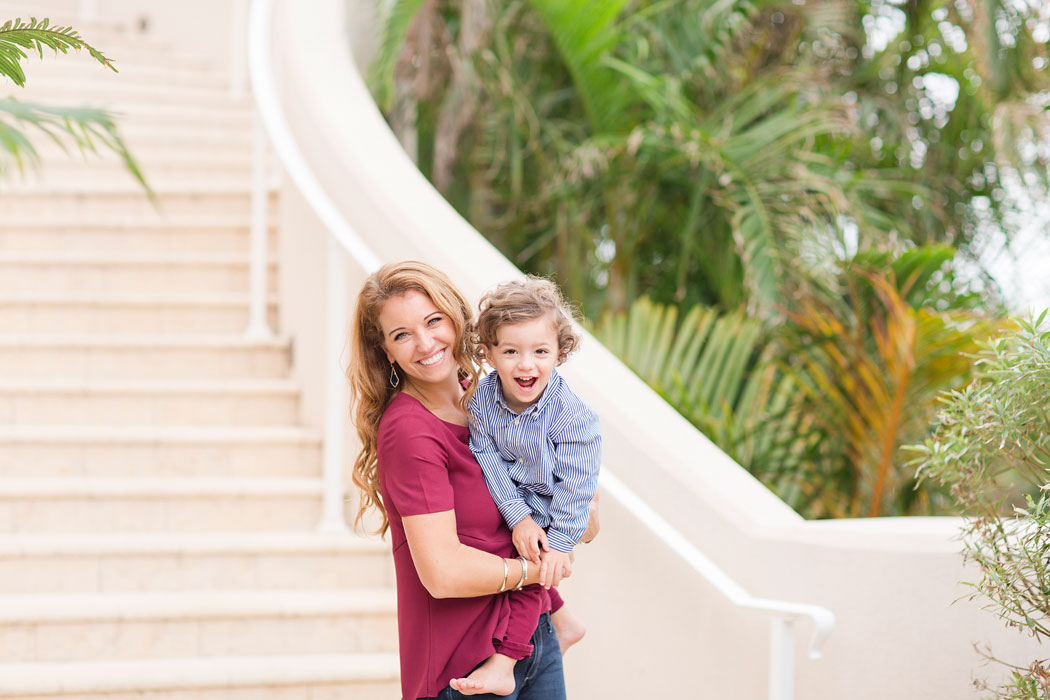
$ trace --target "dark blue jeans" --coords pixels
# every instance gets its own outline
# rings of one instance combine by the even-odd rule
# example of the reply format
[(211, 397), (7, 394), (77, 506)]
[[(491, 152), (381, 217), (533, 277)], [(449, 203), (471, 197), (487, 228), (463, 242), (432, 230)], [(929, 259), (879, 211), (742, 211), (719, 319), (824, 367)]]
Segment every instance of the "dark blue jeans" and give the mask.
[(506, 696), (500, 696), (492, 694), (465, 696), (448, 686), (438, 694), (437, 700), (460, 700), (467, 697), (485, 700), (566, 700), (566, 694), (561, 653), (555, 629), (551, 621), (549, 612), (540, 616), (538, 625), (531, 639), (534, 649), (532, 656), (516, 662), (514, 672), (516, 687), (514, 692)]

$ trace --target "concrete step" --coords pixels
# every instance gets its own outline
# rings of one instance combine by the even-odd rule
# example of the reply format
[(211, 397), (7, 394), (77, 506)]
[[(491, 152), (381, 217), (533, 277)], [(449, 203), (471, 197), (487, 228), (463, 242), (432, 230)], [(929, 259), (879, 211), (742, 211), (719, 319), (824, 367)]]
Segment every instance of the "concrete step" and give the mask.
[(265, 426), (182, 426), (18, 426), (0, 425), (0, 477), (43, 477), (144, 476), (173, 478), (215, 476), (231, 478), (266, 477), (285, 478), (306, 478), (320, 476), (321, 438), (317, 432), (297, 427)]
[(221, 533), (194, 534), (176, 533), (121, 533), (109, 534), (13, 535), (0, 536), (0, 595), (21, 594), (59, 594), (208, 590), (291, 590), (389, 588), (395, 584), (389, 543), (351, 535), (323, 535), (303, 532)]
[[(22, 173), (11, 171), (0, 177), (0, 189), (7, 194), (36, 190), (51, 191), (62, 190), (80, 192), (99, 191), (100, 186), (113, 189), (132, 190), (141, 188), (122, 162), (116, 158), (93, 158), (88, 160), (60, 155), (55, 158), (46, 158), (40, 168)], [(181, 161), (159, 160), (138, 163), (151, 187), (163, 192), (185, 187), (189, 183), (198, 188), (229, 188), (251, 182), (251, 165), (247, 158), (214, 159), (206, 165), (201, 158), (184, 157)], [(271, 179), (277, 182), (275, 174)]]
[[(202, 219), (199, 227), (187, 227), (186, 218), (137, 224), (133, 221), (124, 222), (123, 226), (111, 216), (99, 222), (77, 222), (70, 219), (60, 219), (35, 222), (22, 221), (15, 227), (9, 219), (0, 230), (0, 251), (56, 251), (85, 250), (100, 251), (111, 250), (126, 254), (141, 253), (156, 254), (173, 251), (191, 251), (244, 254), (250, 250), (250, 234), (248, 225), (238, 223), (241, 217), (226, 217), (210, 221)], [(271, 227), (269, 235), (270, 251), (277, 251), (277, 228)]]
[[(112, 58), (119, 72), (116, 76), (120, 82), (138, 85), (181, 85), (205, 87), (211, 89), (229, 89), (228, 75), (203, 62), (187, 65), (172, 61), (161, 63), (164, 53), (148, 49), (122, 48), (115, 53), (104, 47), (102, 52)], [(66, 56), (52, 57), (48, 56), (41, 62), (30, 61), (25, 64), (29, 83), (44, 77), (57, 81), (78, 81), (89, 82), (100, 78), (107, 83), (111, 81), (106, 70), (86, 54), (81, 55), (74, 53)], [(73, 23), (82, 36), (88, 36), (87, 30), (81, 30), (79, 23)], [(3, 15), (5, 19), (13, 16), (8, 13)]]
[[(137, 295), (102, 293), (67, 295), (36, 293), (0, 293), (0, 327), (8, 332), (45, 333), (127, 333), (144, 332), (177, 334), (194, 333), (236, 333), (245, 331), (249, 323), (249, 298), (242, 294), (173, 296), (169, 294)], [(277, 329), (276, 296), (271, 295), (269, 303), (269, 321), (271, 329)]]
[[(177, 152), (203, 160), (209, 156), (220, 154), (228, 158), (236, 156), (246, 157), (250, 152), (253, 137), (251, 123), (218, 126), (205, 124), (159, 125), (129, 118), (117, 116), (118, 132), (139, 164), (162, 163)], [(61, 145), (50, 142), (34, 143), (34, 148), (44, 162), (58, 162), (64, 159), (73, 162), (81, 159), (75, 145), (67, 140)], [(93, 162), (95, 158), (87, 158), (86, 162)]]
[(173, 426), (209, 425), (292, 425), (298, 420), (299, 387), (293, 382), (281, 380), (254, 380), (195, 382), (178, 381), (156, 382), (14, 380), (0, 378), (0, 423), (11, 425), (45, 426), (53, 424), (76, 425), (142, 425)]
[[(0, 198), (0, 216), (5, 219), (23, 217), (44, 211), (52, 212), (55, 217), (85, 218), (108, 217), (136, 218), (156, 221), (179, 215), (192, 215), (197, 216), (242, 214), (248, 217), (251, 205), (250, 192), (246, 184), (237, 183), (224, 189), (207, 189), (158, 192), (156, 200), (152, 202), (142, 189), (121, 191), (115, 190), (68, 192), (52, 192), (36, 189)], [(276, 217), (276, 193), (271, 193), (271, 216)]]
[[(308, 530), (320, 523), (321, 479), (297, 479), (259, 478), (245, 479), (213, 478), (95, 477), (19, 478), (0, 478), (0, 533), (135, 532), (237, 532), (271, 530)], [(3, 655), (0, 643), (0, 658), (10, 658)]]
[(101, 661), (70, 663), (0, 664), (0, 698), (60, 698), (64, 700), (241, 700), (395, 700), (400, 697), (398, 656), (393, 653), (357, 654), (273, 655), (257, 657), (223, 657), (192, 659), (156, 659), (129, 661)]
[(99, 336), (85, 335), (52, 336), (8, 335), (0, 335), (0, 364), (7, 376), (22, 378), (101, 379), (239, 378), (275, 378), (287, 376), (290, 362), (288, 340), (279, 338), (269, 341), (255, 341), (236, 336), (114, 335)]
[[(20, 293), (45, 293), (69, 296), (87, 293), (131, 294), (228, 293), (244, 292), (250, 289), (250, 257), (246, 254), (168, 252), (162, 255), (139, 253), (122, 255), (108, 251), (63, 253), (18, 251), (0, 253), (0, 296)], [(272, 293), (277, 288), (276, 261), (271, 258), (268, 269), (268, 286)]]
[[(251, 103), (231, 102), (225, 103), (220, 102), (204, 104), (187, 103), (165, 104), (143, 103), (128, 103), (119, 105), (118, 118), (154, 124), (159, 127), (192, 124), (201, 124), (214, 126), (225, 125), (238, 125), (247, 129), (251, 123), (253, 107)], [(80, 101), (72, 104), (82, 104)]]
[(0, 656), (8, 663), (86, 661), (101, 657), (107, 660), (372, 652), (396, 652), (396, 609), (393, 589), (360, 589), (344, 590), (192, 591), (100, 594), (0, 595)]
[[(230, 189), (238, 186), (247, 192), (251, 181), (251, 154), (247, 147), (218, 144), (210, 149), (188, 145), (181, 147), (165, 143), (129, 147), (139, 169), (151, 187), (160, 191), (170, 191), (188, 181), (204, 180), (210, 188)], [(87, 193), (101, 183), (138, 194), (144, 191), (120, 157), (109, 151), (90, 153), (68, 152), (55, 145), (37, 144), (38, 161), (23, 171), (9, 170), (0, 177), (0, 192), (48, 190), (50, 182), (62, 178), (62, 185), (76, 177), (78, 192)], [(277, 182), (276, 176), (270, 176), (271, 181)]]
[(19, 92), (19, 99), (28, 102), (45, 102), (67, 105), (78, 104), (120, 111), (128, 104), (149, 104), (168, 105), (188, 103), (197, 106), (250, 105), (250, 97), (235, 99), (225, 87), (215, 86), (153, 84), (145, 85), (123, 80), (120, 74), (105, 70), (100, 66), (96, 76), (88, 80), (76, 80), (27, 70), (27, 82), (25, 88)]
[[(32, 16), (40, 20), (47, 18), (51, 26), (74, 27), (81, 37), (112, 59), (117, 59), (112, 51), (135, 50), (158, 56), (172, 55), (173, 49), (171, 42), (163, 41), (143, 31), (131, 20), (118, 20), (103, 16), (88, 20), (84, 19), (75, 3), (35, 2), (2, 2), (0, 6), (0, 13), (5, 21), (16, 18), (27, 20)], [(59, 62), (90, 61), (103, 70), (101, 66), (84, 52), (74, 52), (56, 56), (52, 53), (45, 53), (44, 66), (51, 61)], [(198, 56), (196, 60), (204, 64)]]
[[(137, 193), (142, 190), (121, 162), (115, 159), (90, 161), (71, 159), (60, 168), (45, 167), (19, 175), (11, 174), (3, 180), (3, 191), (6, 196), (14, 196), (27, 192), (46, 192), (58, 194)], [(159, 170), (152, 164), (140, 163), (151, 187), (158, 192), (191, 192), (217, 190), (251, 192), (247, 184), (252, 174), (249, 160), (234, 161), (224, 164), (217, 160), (207, 166), (196, 160), (187, 158), (180, 164), (162, 164)]]

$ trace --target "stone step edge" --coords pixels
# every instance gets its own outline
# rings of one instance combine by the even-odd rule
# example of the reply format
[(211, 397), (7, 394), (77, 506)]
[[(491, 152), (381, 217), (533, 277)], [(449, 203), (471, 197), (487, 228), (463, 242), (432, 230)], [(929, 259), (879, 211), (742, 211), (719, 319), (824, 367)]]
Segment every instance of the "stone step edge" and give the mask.
[[(88, 222), (81, 217), (72, 217), (68, 218), (12, 215), (4, 217), (4, 231), (33, 231), (60, 228), (72, 231), (88, 230), (115, 233), (125, 233), (130, 229), (158, 230), (157, 229), (184, 231), (190, 229), (249, 229), (251, 221), (251, 214), (239, 214), (174, 215), (159, 219), (142, 216), (114, 216), (109, 219), (94, 216)], [(271, 221), (270, 228), (271, 233), (276, 232), (279, 226)]]
[(207, 446), (237, 444), (320, 446), (322, 437), (319, 431), (299, 426), (116, 426), (104, 425), (0, 425), (0, 444), (22, 444), (43, 443), (48, 446), (61, 445), (130, 444), (143, 445), (176, 444), (183, 446)]
[(0, 595), (0, 624), (81, 623), (87, 622), (239, 619), (259, 617), (296, 618), (357, 614), (364, 615), (389, 615), (396, 612), (396, 594), (393, 588), (359, 588), (342, 590), (272, 590), (188, 591), (133, 593)]
[(323, 491), (323, 480), (318, 478), (262, 477), (241, 478), (207, 477), (1, 477), (0, 482), (0, 501), (27, 498), (93, 499), (114, 498), (158, 499), (171, 498), (208, 498), (249, 497), (256, 498), (319, 497)]
[[(250, 307), (251, 299), (248, 294), (231, 293), (184, 294), (180, 295), (168, 294), (163, 295), (118, 293), (100, 294), (95, 292), (52, 294), (36, 292), (26, 293), (8, 293), (0, 292), (0, 306), (25, 305), (52, 306), (81, 306), (114, 307), (205, 308)], [(270, 292), (267, 296), (267, 305), (276, 306), (279, 301), (278, 295)]]
[(187, 349), (266, 349), (286, 350), (290, 345), (289, 337), (277, 336), (270, 339), (260, 339), (234, 335), (223, 335), (107, 334), (49, 335), (31, 334), (2, 334), (0, 338), (0, 348), (23, 348), (27, 349), (58, 348), (126, 349), (132, 347), (139, 349), (151, 348), (172, 350)]
[[(251, 255), (240, 253), (218, 252), (199, 252), (129, 253), (113, 251), (66, 251), (60, 252), (40, 250), (22, 250), (18, 251), (0, 251), (0, 265), (41, 266), (84, 266), (88, 265), (134, 267), (148, 265), (155, 266), (159, 265), (179, 267), (249, 265), (251, 261)], [(267, 264), (271, 267), (275, 267), (279, 261), (273, 256), (268, 256)]]
[(359, 654), (325, 654), (290, 656), (224, 657), (185, 659), (155, 659), (62, 663), (0, 664), (0, 697), (176, 690), (191, 690), (342, 683), (396, 681), (399, 677), (399, 657), (393, 653), (363, 653)]
[(285, 379), (228, 379), (180, 381), (170, 380), (161, 381), (153, 380), (134, 381), (130, 380), (101, 380), (7, 379), (0, 376), (0, 394), (23, 394), (31, 391), (34, 395), (121, 396), (131, 399), (145, 395), (182, 396), (227, 396), (234, 395), (294, 397), (301, 389), (297, 382)]
[(0, 535), (0, 559), (62, 556), (71, 558), (122, 555), (162, 555), (211, 556), (249, 554), (309, 554), (386, 553), (390, 551), (390, 543), (374, 538), (365, 538), (349, 532), (339, 534), (315, 532), (277, 531), (273, 532), (223, 533), (101, 533)]
[[(145, 193), (142, 188), (131, 181), (127, 183), (105, 184), (80, 182), (64, 183), (53, 183), (34, 182), (5, 187), (4, 195), (21, 197), (30, 196), (36, 197), (51, 196), (74, 196), (81, 200), (89, 197), (140, 196), (145, 200)], [(158, 197), (175, 196), (212, 197), (249, 196), (253, 193), (250, 185), (217, 183), (213, 184), (165, 182), (162, 186), (154, 186), (154, 192)], [(266, 188), (269, 195), (277, 194), (280, 189), (275, 183), (269, 183)], [(148, 175), (149, 162), (142, 164)], [(236, 180), (247, 180), (246, 176)]]

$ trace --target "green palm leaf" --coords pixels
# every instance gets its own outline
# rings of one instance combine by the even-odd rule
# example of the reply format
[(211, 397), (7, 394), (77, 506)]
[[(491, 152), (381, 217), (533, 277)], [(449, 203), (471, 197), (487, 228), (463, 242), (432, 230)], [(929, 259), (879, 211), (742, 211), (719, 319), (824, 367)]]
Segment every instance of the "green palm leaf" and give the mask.
[(696, 305), (679, 322), (677, 309), (641, 297), (625, 312), (604, 314), (595, 327), (595, 337), (614, 352), (644, 380), (731, 457), (767, 481), (795, 507), (800, 507), (804, 496), (797, 486), (798, 464), (804, 459), (812, 439), (798, 412), (798, 394), (791, 379), (779, 372), (772, 360), (772, 347), (766, 339), (762, 323), (739, 312), (724, 314)]
[(627, 0), (528, 0), (531, 6), (543, 20), (571, 76), (593, 132), (599, 134), (623, 131), (628, 124), (629, 95), (619, 77), (605, 62), (607, 55), (624, 39), (618, 23), (619, 15), (627, 4)]
[[(922, 489), (914, 494), (915, 481), (901, 454), (902, 446), (923, 438), (937, 410), (939, 392), (956, 388), (967, 381), (979, 343), (997, 328), (998, 322), (964, 311), (938, 311), (928, 308), (914, 308), (907, 303), (910, 287), (943, 267), (943, 251), (937, 250), (908, 260), (899, 267), (912, 270), (911, 280), (901, 285), (892, 271), (863, 269), (851, 271), (848, 294), (826, 299), (808, 298), (787, 314), (794, 330), (787, 340), (789, 361), (784, 368), (807, 398), (813, 418), (826, 435), (840, 438), (848, 474), (830, 477), (847, 483), (823, 486), (831, 496), (828, 514), (840, 517), (871, 516), (929, 511), (932, 494)], [(850, 494), (849, 504), (841, 505), (842, 492)], [(814, 474), (814, 480), (830, 478)]]
[(111, 60), (81, 38), (77, 31), (70, 27), (50, 26), (49, 19), (30, 18), (29, 23), (17, 18), (6, 22), (0, 28), (0, 73), (10, 78), (21, 87), (25, 87), (26, 77), (19, 62), (27, 58), (26, 50), (36, 51), (42, 59), (45, 48), (65, 54), (72, 50), (86, 49), (93, 58), (106, 68), (118, 72)]
[(26, 129), (35, 130), (64, 149), (69, 141), (82, 153), (97, 153), (100, 146), (116, 153), (123, 161), (126, 167), (152, 198), (153, 193), (119, 133), (111, 114), (105, 110), (82, 107), (57, 107), (21, 102), (11, 98), (0, 100), (0, 173), (4, 172), (12, 162), (22, 172), (27, 164), (37, 164), (39, 160), (38, 154), (24, 133)]

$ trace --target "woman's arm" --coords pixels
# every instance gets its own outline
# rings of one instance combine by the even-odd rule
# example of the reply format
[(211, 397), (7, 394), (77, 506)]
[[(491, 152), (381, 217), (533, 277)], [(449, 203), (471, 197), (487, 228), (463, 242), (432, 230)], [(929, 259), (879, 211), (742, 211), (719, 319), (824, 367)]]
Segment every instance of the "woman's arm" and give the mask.
[[(464, 598), (491, 595), (499, 592), (504, 576), (504, 567), (500, 557), (463, 544), (458, 539), (454, 509), (440, 512), (406, 516), (402, 520), (413, 561), (421, 582), (433, 598)], [(505, 559), (507, 566), (507, 591), (516, 586), (522, 574), (522, 562), (517, 559)], [(529, 565), (525, 586), (538, 582), (539, 566)]]
[(596, 538), (600, 531), (599, 512), (599, 492), (596, 491), (589, 505), (589, 511), (587, 528), (580, 540), (583, 543), (590, 543)]

